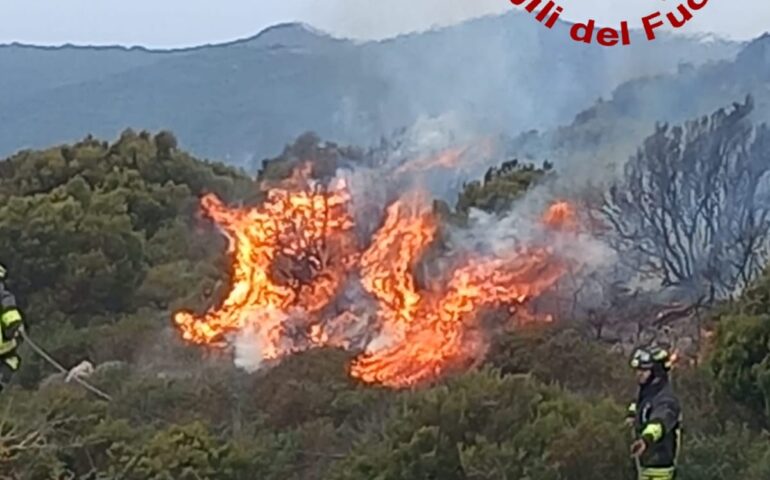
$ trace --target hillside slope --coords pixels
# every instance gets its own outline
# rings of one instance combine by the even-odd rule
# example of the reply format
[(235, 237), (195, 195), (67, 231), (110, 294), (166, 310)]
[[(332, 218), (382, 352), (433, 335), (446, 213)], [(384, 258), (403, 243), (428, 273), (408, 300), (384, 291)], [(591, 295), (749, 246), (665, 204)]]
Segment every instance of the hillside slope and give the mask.
[[(174, 147), (173, 135), (126, 132), (113, 144), (90, 138), (69, 146), (24, 153), (0, 163), (0, 244), (11, 269), (10, 285), (22, 301), (32, 337), (68, 368), (88, 359), (96, 368), (87, 380), (113, 397), (107, 402), (56, 373), (25, 345), (21, 347), (22, 367), (12, 386), (0, 395), (3, 423), (0, 477), (12, 479), (80, 478), (253, 480), (298, 480), (544, 478), (555, 480), (631, 479), (628, 452), (629, 437), (623, 423), (626, 406), (634, 397), (634, 378), (624, 355), (611, 352), (579, 328), (551, 323), (522, 326), (495, 337), (484, 367), (417, 388), (396, 390), (364, 384), (349, 375), (350, 354), (327, 347), (293, 355), (273, 368), (250, 374), (234, 366), (231, 356), (183, 343), (168, 321), (176, 305), (205, 309), (227, 272), (222, 236), (195, 218), (199, 194), (211, 190), (232, 203), (248, 202), (257, 185), (235, 169), (199, 160)], [(681, 459), (681, 480), (716, 478), (714, 472), (731, 472), (736, 479), (766, 480), (770, 471), (770, 445), (767, 441), (769, 342), (770, 277), (766, 277), (725, 311), (709, 362), (701, 366), (677, 365), (674, 385), (687, 414), (685, 445)], [(516, 196), (532, 182), (493, 182), (495, 192)]]
[(80, 139), (87, 133), (114, 139), (126, 127), (157, 129), (170, 128), (178, 134), (182, 145), (199, 155), (213, 156), (237, 163), (271, 155), (302, 132), (313, 129), (324, 137), (347, 143), (368, 144), (398, 128), (413, 124), (419, 116), (456, 112), (472, 127), (514, 134), (526, 128), (548, 128), (572, 116), (623, 81), (640, 75), (668, 72), (683, 61), (699, 63), (733, 57), (739, 46), (730, 42), (704, 43), (696, 39), (662, 38), (653, 43), (637, 40), (631, 47), (611, 49), (576, 44), (570, 40), (563, 23), (552, 32), (518, 11), (435, 31), (362, 44), (333, 38), (303, 25), (289, 24), (273, 27), (252, 38), (223, 45), (163, 52), (141, 50), (69, 48), (56, 50), (7, 47), (0, 51), (0, 70), (16, 72), (0, 84), (0, 156), (21, 149)]
[(755, 102), (753, 120), (759, 123), (770, 121), (770, 33), (750, 42), (734, 59), (700, 66), (682, 65), (675, 73), (645, 77), (623, 83), (608, 96), (576, 115), (571, 123), (552, 129), (521, 134), (510, 143), (511, 154), (524, 157), (547, 158), (555, 162), (558, 167), (573, 168), (576, 173), (588, 172), (595, 177), (597, 169), (585, 169), (587, 163), (603, 169), (622, 165), (646, 136), (652, 134), (656, 122), (680, 123), (745, 100), (750, 94)]

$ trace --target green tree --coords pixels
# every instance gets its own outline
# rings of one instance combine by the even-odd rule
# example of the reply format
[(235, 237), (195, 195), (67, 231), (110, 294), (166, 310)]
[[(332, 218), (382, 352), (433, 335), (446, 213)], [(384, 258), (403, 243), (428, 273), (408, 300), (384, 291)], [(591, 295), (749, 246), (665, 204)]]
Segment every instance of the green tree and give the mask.
[(467, 215), (471, 208), (479, 209), (489, 213), (501, 213), (509, 209), (513, 202), (518, 199), (533, 185), (542, 180), (552, 172), (553, 166), (546, 161), (540, 169), (531, 164), (521, 164), (515, 159), (503, 163), (500, 167), (492, 167), (486, 173), (482, 181), (473, 181), (466, 184), (460, 193), (456, 205), (456, 210), (463, 215)]
[(178, 144), (176, 137), (172, 132), (164, 130), (160, 132), (154, 137), (154, 141), (157, 149), (160, 156), (165, 157), (169, 157), (172, 151), (177, 148)]
[(558, 389), (546, 387), (528, 376), (499, 376), (494, 370), (463, 375), (444, 384), (424, 391), (405, 393), (394, 404), (390, 415), (382, 425), (377, 425), (360, 440), (354, 453), (333, 469), (332, 479), (375, 478), (383, 480), (395, 479), (536, 478), (569, 479), (618, 478), (623, 469), (625, 457), (622, 423), (615, 420), (622, 417), (622, 410), (606, 402), (585, 402)]
[(767, 415), (770, 414), (770, 315), (760, 315), (754, 316), (738, 315), (733, 317), (723, 318), (716, 331), (711, 362), (712, 368), (720, 384), (738, 400)]
[(303, 164), (308, 163), (311, 168), (310, 174), (314, 178), (320, 179), (334, 176), (338, 169), (348, 164), (363, 162), (365, 155), (363, 151), (354, 147), (339, 145), (333, 142), (323, 141), (315, 132), (305, 132), (284, 148), (283, 152), (278, 157), (262, 160), (261, 165), (254, 164), (253, 168), (257, 173), (257, 180), (262, 181), (278, 181), (288, 178), (296, 168)]

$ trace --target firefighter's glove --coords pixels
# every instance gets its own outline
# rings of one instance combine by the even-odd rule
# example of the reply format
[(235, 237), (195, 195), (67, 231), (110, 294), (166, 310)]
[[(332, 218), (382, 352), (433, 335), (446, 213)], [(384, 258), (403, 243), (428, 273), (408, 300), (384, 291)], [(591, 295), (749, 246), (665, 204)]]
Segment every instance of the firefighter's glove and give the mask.
[(632, 443), (631, 448), (631, 456), (638, 458), (646, 451), (647, 447), (647, 442), (643, 439), (639, 439)]

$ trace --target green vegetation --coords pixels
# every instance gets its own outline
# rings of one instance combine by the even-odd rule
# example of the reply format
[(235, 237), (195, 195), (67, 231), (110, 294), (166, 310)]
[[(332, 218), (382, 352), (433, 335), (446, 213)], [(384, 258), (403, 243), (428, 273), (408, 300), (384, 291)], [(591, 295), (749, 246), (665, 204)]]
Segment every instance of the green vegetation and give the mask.
[[(200, 194), (212, 192), (230, 201), (247, 199), (254, 190), (252, 181), (240, 172), (220, 164), (203, 163), (175, 149), (176, 141), (170, 132), (150, 133), (126, 131), (112, 146), (89, 137), (75, 145), (19, 153), (0, 164), (0, 250), (11, 273), (10, 283), (33, 327), (58, 357), (70, 364), (88, 356), (92, 361), (132, 360), (131, 346), (139, 344), (145, 335), (153, 335), (175, 303), (203, 307), (202, 301), (190, 296), (213, 287), (223, 269), (223, 239), (213, 231), (201, 231), (195, 220)], [(24, 368), (25, 385), (40, 379), (40, 366), (31, 359)]]
[(446, 223), (451, 223), (457, 225), (468, 225), (470, 210), (475, 209), (491, 214), (503, 214), (509, 211), (514, 202), (523, 197), (527, 190), (555, 174), (552, 164), (546, 162), (539, 168), (532, 164), (520, 163), (516, 158), (504, 162), (498, 167), (492, 167), (488, 169), (482, 180), (475, 180), (465, 183), (458, 195), (457, 201), (454, 207), (441, 200), (435, 200), (434, 205), (434, 212)]
[(520, 164), (518, 160), (510, 160), (502, 164), (499, 168), (493, 167), (488, 170), (483, 181), (473, 181), (466, 184), (458, 199), (456, 208), (460, 213), (467, 214), (472, 207), (491, 213), (502, 213), (510, 209), (513, 202), (522, 197), (529, 188), (552, 172), (552, 165), (546, 161), (541, 169), (531, 164)]
[[(23, 346), (24, 366), (17, 385), (0, 397), (0, 477), (17, 479), (162, 480), (180, 479), (341, 480), (489, 480), (496, 479), (573, 480), (632, 478), (624, 411), (635, 390), (625, 355), (614, 353), (567, 325), (551, 325), (507, 333), (497, 338), (482, 369), (453, 377), (427, 388), (399, 392), (360, 384), (346, 373), (350, 353), (332, 349), (314, 350), (288, 359), (273, 369), (251, 375), (233, 368), (231, 360), (181, 345), (169, 324), (169, 313), (180, 305), (203, 308), (214, 301), (227, 274), (222, 238), (196, 219), (198, 196), (211, 191), (231, 202), (259, 202), (255, 181), (224, 165), (199, 161), (178, 150), (172, 134), (126, 133), (112, 145), (89, 138), (75, 145), (18, 154), (0, 164), (0, 245), (35, 338), (68, 366), (87, 358), (100, 366), (90, 379), (115, 398), (107, 403), (72, 385), (50, 377), (52, 371)], [(675, 369), (674, 380), (685, 406), (686, 440), (681, 480), (728, 479), (765, 480), (770, 474), (770, 445), (765, 430), (770, 401), (770, 284), (764, 276), (740, 299), (713, 312), (718, 326), (705, 363)], [(469, 185), (460, 196), (456, 212), (475, 206), (497, 212), (549, 170), (514, 164), (491, 170), (483, 183)], [(275, 160), (259, 179), (282, 178), (280, 158)], [(286, 148), (286, 157), (295, 156), (297, 145)]]

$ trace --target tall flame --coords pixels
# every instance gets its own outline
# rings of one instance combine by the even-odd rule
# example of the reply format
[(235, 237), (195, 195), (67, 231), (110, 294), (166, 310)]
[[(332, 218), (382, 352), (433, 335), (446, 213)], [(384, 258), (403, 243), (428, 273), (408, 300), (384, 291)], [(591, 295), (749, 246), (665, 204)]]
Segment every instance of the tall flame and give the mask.
[[(351, 374), (366, 382), (383, 384), (394, 387), (410, 386), (438, 377), (447, 370), (475, 363), (485, 354), (486, 342), (475, 329), (481, 308), (521, 304), (538, 295), (556, 282), (564, 274), (566, 266), (553, 258), (549, 251), (543, 248), (513, 252), (501, 258), (487, 259), (470, 259), (465, 266), (455, 271), (443, 293), (429, 296), (410, 310), (407, 334), (403, 341), (388, 348), (369, 352), (355, 361), (351, 367)], [(389, 272), (394, 278), (403, 275), (401, 271), (393, 267)], [(415, 219), (401, 218), (403, 222), (414, 225)], [(552, 206), (545, 218), (549, 218), (554, 214)], [(395, 233), (400, 229), (389, 229)]]
[(402, 341), (404, 335), (415, 316), (421, 297), (416, 289), (412, 270), (422, 254), (435, 237), (437, 225), (430, 212), (424, 209), (418, 200), (404, 198), (392, 204), (388, 209), (386, 219), (380, 230), (375, 234), (370, 247), (364, 254), (361, 261), (362, 281), (364, 288), (380, 302), (380, 313), (384, 326), (383, 334), (391, 340)]
[(200, 318), (187, 311), (178, 312), (174, 317), (184, 339), (197, 344), (209, 344), (219, 341), (227, 334), (239, 332), (247, 326), (256, 330), (263, 346), (265, 358), (272, 359), (286, 353), (280, 346), (283, 333), (282, 324), (275, 320), (292, 306), (310, 312), (319, 311), (334, 296), (347, 268), (354, 263), (353, 241), (350, 235), (353, 224), (352, 218), (346, 208), (349, 197), (343, 183), (328, 191), (291, 191), (276, 189), (270, 191), (267, 199), (261, 206), (253, 208), (229, 209), (213, 195), (204, 196), (202, 200), (203, 213), (216, 222), (230, 241), (230, 252), (233, 257), (232, 285), (228, 295), (219, 308), (210, 310)]
[[(420, 291), (413, 272), (438, 236), (438, 222), (422, 197), (413, 194), (401, 198), (386, 208), (384, 221), (364, 251), (359, 250), (353, 233), (354, 223), (349, 210), (351, 198), (344, 182), (323, 190), (306, 181), (302, 186), (272, 188), (261, 206), (248, 208), (229, 208), (213, 195), (202, 197), (203, 214), (214, 221), (228, 238), (233, 267), (231, 288), (222, 304), (199, 317), (186, 310), (173, 315), (184, 339), (195, 344), (216, 345), (232, 343), (232, 336), (238, 334), (259, 346), (255, 349), (263, 360), (274, 360), (303, 349), (329, 345), (351, 348), (353, 331), (368, 330), (367, 348), (351, 365), (350, 374), (363, 381), (396, 387), (409, 386), (432, 380), (452, 370), (469, 367), (483, 358), (488, 341), (483, 312), (507, 307), (506, 322), (534, 318), (511, 312), (554, 285), (566, 270), (566, 265), (546, 247), (523, 248), (490, 258), (471, 255), (456, 261), (459, 267), (442, 275), (444, 283), (432, 278), (432, 289)], [(340, 312), (328, 307), (349, 279), (358, 279), (365, 292), (377, 303), (373, 324), (363, 322), (358, 308)], [(553, 228), (571, 227), (575, 217), (570, 205), (562, 202), (553, 205), (543, 217), (543, 224)]]

